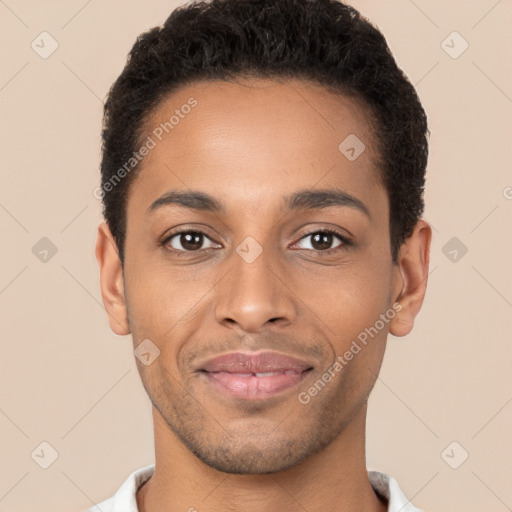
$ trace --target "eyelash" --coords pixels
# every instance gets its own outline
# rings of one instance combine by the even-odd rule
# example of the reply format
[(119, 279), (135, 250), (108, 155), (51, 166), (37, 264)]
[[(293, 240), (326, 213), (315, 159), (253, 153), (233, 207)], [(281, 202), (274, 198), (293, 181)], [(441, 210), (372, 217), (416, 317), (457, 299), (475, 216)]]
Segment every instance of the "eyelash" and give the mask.
[(336, 230), (330, 229), (320, 229), (304, 233), (300, 236), (299, 241), (316, 234), (324, 234), (333, 235), (341, 241), (341, 245), (330, 249), (325, 250), (305, 249), (310, 253), (321, 256), (330, 255), (337, 252), (346, 250), (353, 245), (352, 240), (347, 237)]
[[(299, 242), (308, 237), (317, 234), (324, 234), (333, 235), (339, 239), (342, 243), (338, 246), (327, 250), (303, 249), (316, 255), (322, 256), (329, 255), (332, 253), (345, 250), (353, 245), (352, 240), (334, 229), (320, 229), (318, 230), (312, 231), (302, 234), (299, 239)], [(181, 256), (187, 254), (192, 254), (201, 251), (209, 251), (215, 248), (202, 249), (195, 251), (183, 251), (168, 247), (168, 243), (175, 237), (184, 234), (188, 234), (192, 233), (196, 234), (200, 234), (211, 240), (208, 234), (200, 228), (196, 228), (194, 229), (187, 229), (175, 232), (171, 234), (162, 241), (161, 244), (167, 250), (174, 253), (178, 256)]]

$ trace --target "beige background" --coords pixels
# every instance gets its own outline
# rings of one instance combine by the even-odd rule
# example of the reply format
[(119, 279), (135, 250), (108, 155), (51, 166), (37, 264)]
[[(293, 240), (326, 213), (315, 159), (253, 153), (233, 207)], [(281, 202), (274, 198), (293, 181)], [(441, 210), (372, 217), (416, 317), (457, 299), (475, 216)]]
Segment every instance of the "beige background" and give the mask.
[[(50, 1), (0, 0), (0, 85), (2, 186), (0, 190), (1, 259), (0, 272), (1, 346), (0, 373), (0, 512), (79, 511), (112, 495), (132, 470), (154, 461), (150, 405), (139, 379), (129, 337), (119, 338), (110, 332), (100, 298), (97, 267), (93, 251), (101, 204), (91, 195), (98, 182), (102, 99), (121, 69), (137, 34), (163, 22), (179, 1)], [(397, 60), (416, 87), (429, 117), (431, 141), (425, 217), (434, 228), (429, 286), (424, 306), (413, 332), (407, 338), (390, 338), (382, 372), (371, 397), (368, 424), (368, 467), (391, 473), (416, 505), (437, 511), (512, 511), (512, 400), (510, 319), (512, 311), (512, 172), (511, 0), (390, 0), (357, 0), (352, 3), (382, 29)], [(58, 48), (47, 60), (40, 57), (30, 45), (45, 30), (58, 42)], [(58, 459), (46, 470), (34, 462), (44, 440), (58, 452)], [(42, 237), (48, 237), (58, 250), (43, 263), (31, 250)], [(458, 53), (464, 42), (457, 36), (448, 36), (456, 30), (470, 47), (455, 60), (445, 50)], [(450, 467), (461, 462), (465, 450), (470, 456), (457, 470)], [(447, 244), (455, 236), (460, 248)], [(461, 258), (460, 244), (468, 248)]]

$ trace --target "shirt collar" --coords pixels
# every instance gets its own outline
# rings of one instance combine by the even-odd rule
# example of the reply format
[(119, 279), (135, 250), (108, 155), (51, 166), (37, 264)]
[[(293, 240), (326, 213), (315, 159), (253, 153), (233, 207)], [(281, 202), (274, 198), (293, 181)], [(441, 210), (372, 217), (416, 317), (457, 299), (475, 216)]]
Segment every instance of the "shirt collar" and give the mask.
[[(154, 474), (154, 464), (137, 469), (131, 474), (120, 487), (113, 497), (97, 506), (104, 512), (138, 512), (136, 497), (138, 489)], [(376, 471), (368, 471), (368, 476), (373, 489), (379, 497), (388, 503), (388, 507), (387, 512), (421, 512), (421, 510), (415, 507), (406, 497), (394, 478), (384, 473)], [(86, 512), (93, 512), (97, 511), (97, 507), (92, 507)]]

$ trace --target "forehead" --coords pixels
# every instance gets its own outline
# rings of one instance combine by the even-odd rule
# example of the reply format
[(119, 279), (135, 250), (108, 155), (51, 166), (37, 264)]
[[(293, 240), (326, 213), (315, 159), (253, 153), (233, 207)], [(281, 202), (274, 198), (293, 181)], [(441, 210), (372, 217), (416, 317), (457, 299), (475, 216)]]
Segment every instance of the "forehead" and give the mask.
[(250, 79), (233, 82), (214, 81), (194, 83), (183, 87), (167, 96), (145, 120), (142, 141), (152, 139), (152, 148), (144, 158), (133, 188), (134, 200), (147, 207), (157, 196), (172, 188), (204, 190), (226, 201), (246, 198), (246, 208), (250, 198), (268, 201), (292, 193), (295, 189), (336, 187), (358, 196), (370, 195), (383, 190), (377, 166), (377, 152), (369, 109), (359, 101), (331, 92), (318, 85), (299, 80)]

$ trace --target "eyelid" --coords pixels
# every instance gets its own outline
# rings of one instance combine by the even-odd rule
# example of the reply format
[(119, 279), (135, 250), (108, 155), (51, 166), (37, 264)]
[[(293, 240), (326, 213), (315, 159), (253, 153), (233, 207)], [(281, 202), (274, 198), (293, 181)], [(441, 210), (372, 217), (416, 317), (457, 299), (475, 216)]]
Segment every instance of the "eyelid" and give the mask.
[(314, 234), (321, 233), (327, 233), (332, 234), (338, 237), (343, 241), (348, 244), (348, 243), (352, 243), (352, 237), (340, 229), (332, 227), (319, 227), (315, 228), (310, 228), (298, 234), (298, 240), (301, 240), (306, 237)]
[(292, 247), (297, 244), (304, 239), (315, 234), (321, 233), (325, 233), (330, 234), (338, 238), (342, 242), (338, 246), (323, 250), (309, 249), (294, 249), (297, 250), (305, 250), (305, 251), (323, 254), (329, 254), (346, 249), (354, 245), (354, 243), (351, 237), (341, 232), (335, 228), (314, 228), (300, 234), (298, 240), (292, 244)]
[(170, 241), (176, 237), (185, 233), (197, 233), (201, 234), (210, 241), (213, 245), (222, 245), (217, 242), (203, 229), (199, 227), (185, 227), (183, 228), (177, 228), (166, 234), (160, 244), (161, 245), (167, 248), (167, 250), (178, 254), (190, 254), (199, 253), (203, 251), (207, 251), (215, 248), (213, 247), (209, 247), (205, 249), (199, 249), (194, 251), (188, 250), (182, 250), (171, 247), (169, 248)]

